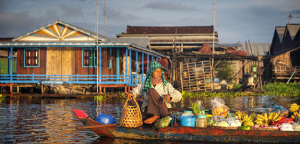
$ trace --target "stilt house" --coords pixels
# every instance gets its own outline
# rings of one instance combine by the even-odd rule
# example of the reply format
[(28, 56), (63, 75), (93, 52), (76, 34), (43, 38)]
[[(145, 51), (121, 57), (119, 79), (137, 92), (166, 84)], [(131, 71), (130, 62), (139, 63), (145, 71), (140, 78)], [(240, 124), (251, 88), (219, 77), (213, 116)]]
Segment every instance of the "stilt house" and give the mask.
[(270, 64), (269, 68), (271, 73), (271, 78), (276, 81), (276, 80), (281, 81), (285, 81), (285, 83), (288, 79), (299, 80), (300, 78), (300, 24), (288, 24), (285, 26), (279, 26), (275, 27), (275, 30), (273, 38), (270, 49), (271, 56), (270, 57)]
[[(128, 42), (114, 42), (114, 40), (102, 35), (97, 35), (93, 32), (61, 21), (57, 21), (39, 29), (8, 41), (4, 41), (0, 42), (0, 50), (10, 53), (7, 57), (9, 68), (7, 73), (0, 73), (0, 84), (5, 85), (9, 84), (15, 87), (25, 87), (48, 86), (54, 87), (62, 84), (75, 85), (80, 87), (85, 94), (85, 90), (94, 89), (99, 84), (100, 90), (104, 87), (124, 87), (126, 92), (128, 87), (135, 86), (144, 81), (145, 74), (149, 68), (150, 61), (155, 60), (167, 63), (166, 56), (148, 48)], [(12, 55), (14, 51), (17, 53), (16, 75), (12, 72), (14, 66), (12, 62), (14, 58)], [(60, 93), (72, 93), (72, 86), (69, 92), (64, 91)]]

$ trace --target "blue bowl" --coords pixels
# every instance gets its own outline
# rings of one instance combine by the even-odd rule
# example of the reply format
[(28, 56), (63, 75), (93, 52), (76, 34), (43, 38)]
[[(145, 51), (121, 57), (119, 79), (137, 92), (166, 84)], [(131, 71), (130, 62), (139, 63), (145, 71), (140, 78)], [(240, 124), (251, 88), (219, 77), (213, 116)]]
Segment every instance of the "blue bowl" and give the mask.
[(114, 124), (114, 118), (112, 116), (105, 114), (99, 114), (96, 119), (97, 122), (104, 124)]

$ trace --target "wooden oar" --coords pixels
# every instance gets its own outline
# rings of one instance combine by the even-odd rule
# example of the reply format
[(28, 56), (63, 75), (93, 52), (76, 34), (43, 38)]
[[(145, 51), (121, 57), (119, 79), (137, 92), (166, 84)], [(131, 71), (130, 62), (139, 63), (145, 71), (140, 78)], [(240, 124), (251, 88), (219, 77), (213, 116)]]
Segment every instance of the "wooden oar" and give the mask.
[(93, 128), (106, 127), (112, 127), (118, 125), (116, 124), (104, 124), (102, 125), (97, 125), (91, 126), (77, 127), (77, 129), (89, 129)]

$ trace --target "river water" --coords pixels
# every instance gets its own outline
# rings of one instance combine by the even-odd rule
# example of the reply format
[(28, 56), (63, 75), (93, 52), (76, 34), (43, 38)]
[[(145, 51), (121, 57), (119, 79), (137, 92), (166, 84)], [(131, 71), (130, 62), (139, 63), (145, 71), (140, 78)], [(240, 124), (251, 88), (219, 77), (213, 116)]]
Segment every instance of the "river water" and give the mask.
[[(140, 141), (119, 139), (101, 138), (89, 129), (79, 130), (75, 128), (83, 126), (83, 125), (76, 117), (72, 110), (75, 109), (80, 109), (85, 111), (89, 116), (96, 117), (99, 113), (109, 114), (114, 117), (118, 124), (125, 99), (113, 99), (95, 102), (93, 98), (85, 99), (48, 98), (36, 98), (10, 97), (0, 99), (0, 143), (113, 143), (117, 144), (124, 143), (153, 143), (153, 141)], [(246, 96), (242, 97), (227, 97), (223, 98), (227, 106), (232, 110), (255, 111), (261, 112), (266, 108), (275, 104), (286, 107), (290, 104), (295, 102), (300, 105), (300, 99), (292, 97), (268, 96)], [(207, 109), (211, 108), (210, 99), (212, 98), (207, 97), (203, 98), (192, 98), (188, 99), (186, 98), (177, 103), (174, 107), (189, 107), (191, 103), (197, 100), (201, 100), (204, 101), (203, 106)], [(183, 143), (185, 142), (159, 141), (155, 141), (155, 143)]]

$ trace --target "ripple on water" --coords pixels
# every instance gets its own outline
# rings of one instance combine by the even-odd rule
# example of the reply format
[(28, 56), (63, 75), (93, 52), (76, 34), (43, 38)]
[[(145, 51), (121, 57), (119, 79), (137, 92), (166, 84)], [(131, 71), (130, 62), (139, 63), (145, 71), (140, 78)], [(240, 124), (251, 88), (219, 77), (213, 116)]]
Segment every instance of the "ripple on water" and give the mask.
[[(173, 143), (166, 141), (161, 142), (157, 141), (140, 141), (116, 139), (105, 138), (101, 138), (90, 130), (89, 129), (79, 130), (75, 127), (80, 127), (84, 125), (76, 117), (73, 113), (73, 109), (80, 109), (85, 111), (89, 116), (96, 117), (99, 113), (111, 114), (118, 123), (125, 100), (109, 100), (101, 102), (95, 102), (94, 99), (11, 99), (0, 102), (0, 141), (4, 143), (113, 143), (117, 144), (122, 143)], [(298, 98), (291, 97), (269, 96), (246, 96), (242, 97), (227, 97), (223, 98), (227, 106), (232, 110), (255, 111), (261, 111), (270, 106), (276, 104), (286, 107), (290, 104), (295, 102), (300, 103)], [(207, 109), (211, 109), (212, 105), (209, 103), (212, 98), (207, 97), (197, 98), (184, 99), (173, 106), (180, 107), (189, 107), (191, 103), (197, 100), (201, 100), (204, 101), (203, 106)], [(179, 144), (185, 142), (176, 142)]]

